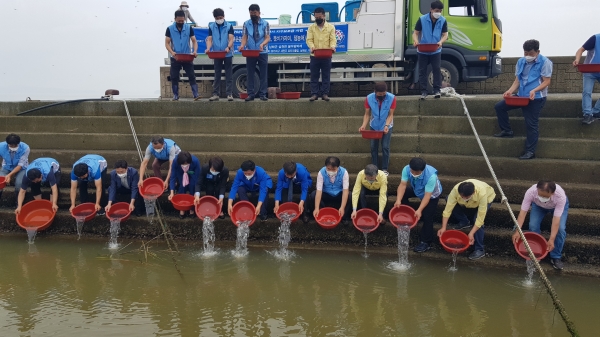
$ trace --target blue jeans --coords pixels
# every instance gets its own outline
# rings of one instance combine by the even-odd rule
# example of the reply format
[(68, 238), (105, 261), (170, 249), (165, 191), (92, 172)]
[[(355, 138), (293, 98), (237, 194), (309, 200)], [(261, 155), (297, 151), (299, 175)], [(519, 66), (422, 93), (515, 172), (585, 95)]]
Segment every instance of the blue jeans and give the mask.
[[(330, 87), (330, 78), (332, 63), (331, 59), (318, 59), (312, 56), (310, 58), (310, 67), (311, 79), (310, 84), (311, 96), (313, 95), (320, 96), (325, 95), (329, 95)], [(319, 84), (319, 77), (321, 77), (322, 82)]]
[[(466, 224), (470, 222), (474, 226), (477, 219), (478, 208), (467, 208), (463, 206), (457, 204), (454, 208), (451, 215), (455, 220), (462, 224)], [(485, 225), (482, 225), (474, 234), (474, 240), (475, 238), (474, 249), (477, 250), (484, 250), (484, 241)], [(491, 208), (491, 203), (489, 203), (487, 209)]]
[[(258, 58), (246, 58), (247, 75), (247, 79), (246, 83), (248, 96), (251, 97), (259, 96), (260, 97), (267, 97), (267, 92), (268, 80), (267, 76), (268, 66), (268, 53), (260, 54)], [(254, 84), (255, 69), (258, 63), (259, 71), (260, 87), (258, 91), (255, 91)]]
[[(550, 253), (550, 258), (560, 259), (562, 255), (562, 252), (566, 236), (566, 223), (568, 214), (569, 204), (568, 198), (559, 223), (559, 229), (557, 235), (555, 239), (555, 247)], [(549, 213), (553, 213), (555, 209), (547, 209), (540, 207), (535, 204), (531, 204), (531, 208), (529, 224), (529, 230), (533, 232), (540, 234), (540, 225), (544, 216)]]
[[(22, 180), (26, 170), (22, 168), (15, 176), (11, 177), (11, 181), (15, 186), (15, 193), (17, 193), (20, 191), (21, 187)], [(5, 170), (7, 169), (2, 168), (1, 170), (0, 168), (0, 177), (2, 177), (8, 175), (11, 171)], [(0, 193), (4, 190), (0, 189)]]
[(387, 134), (384, 134), (381, 140), (382, 154), (382, 164), (380, 167), (378, 164), (378, 158), (379, 144), (380, 140), (376, 139), (372, 139), (370, 144), (371, 146), (371, 150), (372, 164), (376, 166), (382, 170), (388, 170), (390, 150), (390, 145), (393, 128), (394, 127), (390, 127)]
[[(546, 102), (546, 98), (541, 98), (529, 102), (528, 106), (522, 107), (522, 111), (526, 126), (527, 137), (525, 145), (525, 151), (535, 153), (538, 141), (539, 133), (539, 121), (540, 113)], [(508, 106), (504, 99), (495, 105), (495, 109), (499, 125), (502, 131), (512, 131), (509, 120), (508, 111), (516, 109), (520, 107)]]
[(582, 104), (582, 108), (584, 116), (593, 114), (600, 113), (600, 98), (595, 105), (592, 109), (592, 92), (594, 88), (594, 85), (596, 81), (600, 82), (600, 73), (584, 73), (583, 76), (583, 83)]

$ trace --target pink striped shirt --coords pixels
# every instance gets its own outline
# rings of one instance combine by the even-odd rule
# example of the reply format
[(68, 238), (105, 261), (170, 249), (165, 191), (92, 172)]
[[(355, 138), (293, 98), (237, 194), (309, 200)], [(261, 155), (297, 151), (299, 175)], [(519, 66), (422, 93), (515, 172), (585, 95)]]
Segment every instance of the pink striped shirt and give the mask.
[(532, 203), (534, 203), (538, 206), (545, 209), (554, 209), (554, 217), (561, 217), (564, 210), (565, 204), (566, 206), (567, 197), (563, 189), (557, 184), (555, 192), (551, 197), (549, 201), (544, 203), (539, 200), (538, 195), (537, 184), (531, 187), (526, 191), (524, 199), (521, 206), (521, 210), (525, 211), (529, 211)]

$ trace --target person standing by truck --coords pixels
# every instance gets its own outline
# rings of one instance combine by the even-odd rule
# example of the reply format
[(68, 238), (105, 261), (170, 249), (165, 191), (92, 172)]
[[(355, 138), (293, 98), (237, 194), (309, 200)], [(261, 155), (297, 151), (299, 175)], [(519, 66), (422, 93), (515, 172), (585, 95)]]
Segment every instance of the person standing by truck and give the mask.
[(233, 27), (229, 22), (225, 21), (224, 11), (220, 8), (216, 8), (213, 12), (214, 22), (209, 22), (208, 36), (206, 39), (206, 54), (210, 51), (223, 51), (227, 53), (224, 59), (214, 59), (214, 71), (213, 94), (209, 101), (215, 101), (219, 100), (221, 77), (221, 73), (223, 68), (225, 69), (226, 85), (226, 92), (228, 101), (233, 101), (232, 90), (233, 86), (232, 75), (232, 69), (234, 37), (234, 31)]
[[(331, 58), (316, 58), (314, 54), (314, 50), (325, 49), (330, 49), (335, 52), (337, 43), (335, 33), (336, 31), (335, 26), (325, 21), (325, 10), (321, 7), (317, 7), (314, 11), (315, 22), (309, 26), (307, 33), (306, 43), (309, 48), (311, 53), (310, 60), (310, 67), (311, 79), (310, 83), (311, 95), (310, 102), (317, 100), (319, 96), (325, 101), (329, 101), (330, 77), (332, 62)], [(319, 77), (322, 77), (322, 82), (319, 86)]]
[(191, 14), (189, 10), (189, 6), (187, 2), (186, 1), (182, 1), (178, 10), (183, 11), (185, 15), (185, 20), (186, 24), (189, 20), (193, 26), (194, 25), (196, 24), (194, 19)]
[[(245, 22), (243, 26), (243, 34), (241, 44), (239, 48), (240, 52), (246, 48), (249, 50), (260, 50), (259, 57), (246, 57), (247, 79), (247, 90), (248, 96), (244, 101), (253, 101), (257, 93), (262, 101), (267, 101), (267, 91), (268, 81), (267, 77), (268, 65), (268, 48), (267, 46), (270, 41), (270, 28), (268, 22), (260, 17), (260, 7), (256, 4), (252, 4), (249, 8), (250, 19)], [(255, 91), (254, 84), (255, 68), (258, 63), (260, 83), (258, 91)]]
[(428, 94), (427, 81), (428, 83), (427, 69), (430, 64), (432, 68), (434, 98), (441, 98), (440, 90), (442, 85), (441, 70), (441, 58), (442, 46), (448, 37), (448, 31), (446, 19), (442, 15), (442, 11), (444, 6), (441, 1), (432, 1), (431, 6), (430, 13), (423, 15), (417, 22), (412, 37), (414, 47), (418, 48), (419, 44), (438, 44), (438, 49), (433, 52), (424, 52), (418, 51), (418, 56), (419, 78), (421, 93), (421, 100), (424, 100)]
[(183, 68), (188, 78), (193, 95), (195, 101), (200, 98), (198, 92), (198, 87), (196, 82), (193, 63), (180, 62), (176, 60), (176, 54), (193, 54), (195, 58), (197, 55), (198, 46), (194, 31), (190, 25), (185, 23), (185, 13), (182, 11), (175, 11), (175, 22), (166, 29), (165, 38), (165, 46), (171, 56), (170, 61), (170, 78), (172, 86), (173, 96), (172, 100), (175, 101), (179, 100), (179, 71)]
[[(583, 117), (582, 124), (588, 125), (595, 121), (595, 118), (600, 117), (600, 98), (592, 109), (592, 92), (596, 81), (600, 82), (600, 72), (598, 73), (583, 73), (583, 84), (582, 103)], [(600, 64), (600, 33), (589, 38), (582, 47), (577, 50), (576, 57), (572, 65), (576, 68), (579, 63), (582, 55), (584, 51), (588, 51), (585, 59), (584, 64)]]

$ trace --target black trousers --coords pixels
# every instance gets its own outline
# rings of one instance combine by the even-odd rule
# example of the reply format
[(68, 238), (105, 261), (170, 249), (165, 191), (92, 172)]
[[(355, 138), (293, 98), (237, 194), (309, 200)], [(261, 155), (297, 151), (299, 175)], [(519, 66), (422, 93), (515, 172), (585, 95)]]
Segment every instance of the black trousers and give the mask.
[[(330, 77), (332, 65), (332, 61), (330, 58), (326, 59), (319, 59), (312, 56), (310, 58), (310, 67), (311, 79), (310, 83), (311, 95), (315, 95), (320, 96), (325, 95), (329, 95), (330, 87)], [(321, 83), (319, 83), (319, 77), (321, 77)]]
[(171, 83), (174, 85), (178, 85), (180, 77), (179, 72), (183, 68), (188, 78), (190, 85), (196, 84), (196, 80), (194, 71), (194, 67), (193, 63), (184, 63), (176, 61), (173, 57), (170, 60), (171, 65), (170, 68), (170, 73)]
[[(113, 202), (125, 202), (129, 203), (131, 200), (131, 189), (126, 188), (122, 186), (116, 190), (115, 201)], [(135, 212), (138, 213), (144, 213), (145, 211), (145, 204), (142, 196), (138, 193), (137, 195), (134, 203), (135, 207)]]
[[(101, 191), (96, 191), (96, 193), (101, 193), (101, 197), (100, 206), (105, 207), (108, 202), (108, 198), (106, 190), (110, 184), (110, 177), (106, 169), (101, 173), (101, 184), (102, 186)], [(87, 189), (90, 181), (86, 180), (82, 180), (84, 181), (79, 181), (79, 199), (81, 203), (91, 202), (95, 202), (95, 199), (90, 200)], [(94, 181), (91, 181), (91, 182), (95, 187)]]
[[(430, 244), (433, 242), (434, 238), (433, 224), (435, 211), (436, 211), (439, 200), (439, 198), (431, 198), (427, 206), (423, 209), (422, 214), (421, 221), (423, 221), (423, 225), (421, 229), (419, 237), (421, 242), (425, 242)], [(409, 203), (409, 198), (417, 197), (414, 192), (413, 188), (407, 184), (407, 187), (401, 202), (408, 205)]]
[(441, 53), (434, 54), (432, 55), (422, 54), (418, 53), (419, 74), (419, 78), (421, 93), (424, 94), (428, 93), (427, 85), (428, 83), (428, 78), (427, 73), (428, 65), (431, 65), (432, 69), (433, 79), (433, 89), (435, 94), (440, 91), (442, 83), (441, 70)]
[[(30, 182), (30, 186), (32, 195), (34, 196), (38, 196), (42, 194), (41, 187), (42, 187), (42, 183), (41, 181), (37, 183), (34, 183)], [(60, 195), (60, 185), (61, 173), (62, 172), (58, 171), (53, 173), (56, 181), (56, 184), (58, 195)]]

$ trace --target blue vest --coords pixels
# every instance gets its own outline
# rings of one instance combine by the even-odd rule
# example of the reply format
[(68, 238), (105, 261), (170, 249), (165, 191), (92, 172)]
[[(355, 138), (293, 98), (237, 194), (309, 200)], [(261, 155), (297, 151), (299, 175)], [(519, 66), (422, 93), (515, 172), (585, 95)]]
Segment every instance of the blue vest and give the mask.
[[(11, 152), (6, 142), (2, 142), (0, 145), (0, 157), (2, 157), (4, 161), (2, 168), (10, 172), (15, 169), (18, 165), (20, 159), (24, 154), (29, 147), (25, 142), (19, 142), (18, 149), (11, 159)], [(25, 168), (27, 167), (22, 167)]]
[(53, 164), (57, 164), (55, 166), (59, 167), (58, 161), (52, 158), (38, 158), (28, 165), (28, 167), (26, 173), (30, 171), (32, 169), (36, 169), (40, 171), (42, 175), (42, 182), (45, 182), (47, 179), (48, 174), (49, 174), (54, 171), (53, 170)]
[[(386, 120), (389, 115), (389, 112), (395, 96), (388, 92), (385, 98), (380, 107), (375, 93), (372, 93), (367, 96), (367, 101), (370, 107), (371, 111), (371, 116), (370, 125), (373, 130), (383, 131), (384, 129)], [(389, 126), (389, 127), (393, 127), (393, 119)]]
[(190, 24), (184, 24), (182, 29), (180, 32), (178, 29), (175, 22), (169, 27), (170, 31), (172, 48), (176, 53), (186, 54), (190, 54), (192, 52), (192, 48), (190, 42)]
[[(260, 48), (259, 46), (264, 42), (265, 38), (265, 30), (268, 24), (269, 23), (261, 18), (258, 23), (258, 31), (259, 37), (255, 41), (254, 36), (254, 29), (252, 20), (249, 20), (244, 23), (244, 25), (248, 33), (248, 37), (246, 47), (249, 50), (259, 50)], [(268, 53), (268, 48), (266, 45), (261, 53), (262, 54)]]
[[(224, 51), (228, 46), (228, 39), (229, 41), (228, 33), (230, 29), (231, 25), (229, 22), (225, 21), (224, 24), (219, 27), (215, 22), (209, 22), (209, 28), (212, 32), (212, 51)], [(232, 47), (225, 57), (229, 57), (233, 56), (233, 49)]]
[(596, 40), (593, 58), (592, 57), (589, 61), (587, 57), (586, 58), (586, 63), (593, 64), (600, 64), (600, 34), (597, 34), (596, 36), (595, 34)]
[(161, 152), (156, 152), (156, 151), (153, 147), (151, 141), (149, 146), (152, 154), (156, 158), (160, 160), (169, 160), (169, 156), (170, 150), (172, 147), (176, 145), (176, 144), (173, 140), (169, 139), (164, 139), (164, 144), (163, 148)]
[(99, 155), (90, 154), (84, 156), (76, 162), (74, 163), (73, 168), (80, 163), (85, 163), (88, 167), (88, 177), (84, 180), (92, 181), (95, 176), (101, 171), (100, 162), (101, 161), (107, 162), (103, 157)]
[[(534, 89), (540, 85), (541, 81), (541, 72), (544, 64), (547, 60), (547, 58), (540, 54), (528, 73), (527, 82), (525, 82), (521, 76), (525, 67), (527, 63), (526, 59), (523, 57), (518, 60), (517, 65), (517, 71), (516, 73), (520, 83), (519, 87), (518, 96), (521, 97), (529, 97), (530, 91)], [(542, 98), (541, 94), (538, 90), (535, 95), (535, 99)]]
[[(403, 169), (408, 171), (408, 180), (412, 187), (414, 191), (415, 195), (421, 199), (423, 199), (425, 195), (425, 188), (431, 176), (437, 174), (437, 170), (430, 165), (426, 165), (425, 169), (422, 173), (417, 179), (413, 177), (410, 173), (410, 168), (408, 165)], [(440, 194), (441, 192), (441, 185), (440, 187)]]
[[(436, 44), (441, 40), (443, 24), (447, 21), (442, 15), (436, 22), (433, 30), (431, 29), (432, 25), (432, 21), (429, 13), (424, 15), (420, 17), (422, 27), (420, 43), (425, 44)], [(418, 52), (418, 53), (430, 55), (436, 54), (442, 52), (441, 46), (437, 51), (433, 52), (426, 53), (422, 52)]]
[(327, 173), (326, 167), (323, 167), (320, 171), (323, 178), (323, 187), (322, 192), (326, 193), (332, 196), (336, 195), (343, 191), (343, 178), (345, 174), (346, 170), (340, 166), (337, 174), (334, 183), (331, 183), (329, 177)]

